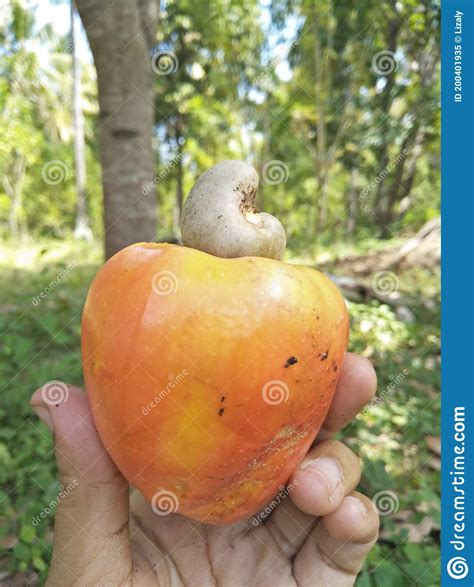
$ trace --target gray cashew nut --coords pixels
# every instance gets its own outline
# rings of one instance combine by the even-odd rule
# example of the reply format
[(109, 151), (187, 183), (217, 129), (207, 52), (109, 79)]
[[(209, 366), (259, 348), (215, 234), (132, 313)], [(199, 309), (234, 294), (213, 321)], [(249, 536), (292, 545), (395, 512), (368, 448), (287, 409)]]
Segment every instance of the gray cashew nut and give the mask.
[(255, 198), (259, 181), (258, 172), (250, 165), (240, 160), (229, 160), (221, 162), (201, 175), (193, 187), (184, 205), (181, 226), (183, 245), (220, 257), (229, 258), (249, 256), (264, 257), (281, 260), (285, 251), (286, 237), (284, 229), (280, 221), (270, 214), (259, 212), (255, 207)]

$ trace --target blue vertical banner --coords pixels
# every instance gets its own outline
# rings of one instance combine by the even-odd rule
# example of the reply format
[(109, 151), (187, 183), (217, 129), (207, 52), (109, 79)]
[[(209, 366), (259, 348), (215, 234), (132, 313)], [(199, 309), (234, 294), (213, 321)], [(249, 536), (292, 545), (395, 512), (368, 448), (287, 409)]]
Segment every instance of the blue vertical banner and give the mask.
[(442, 5), (442, 274), (442, 527), (441, 537), (442, 559), (442, 586), (474, 585), (474, 321), (474, 73), (474, 0), (443, 0)]

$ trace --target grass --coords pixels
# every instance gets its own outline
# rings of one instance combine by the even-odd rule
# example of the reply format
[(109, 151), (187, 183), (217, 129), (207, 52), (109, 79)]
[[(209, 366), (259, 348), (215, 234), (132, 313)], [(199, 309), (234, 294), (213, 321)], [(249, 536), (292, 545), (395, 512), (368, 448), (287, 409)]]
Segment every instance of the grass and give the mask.
[[(439, 434), (439, 279), (437, 273), (413, 269), (398, 275), (400, 289), (418, 302), (402, 315), (392, 308), (375, 301), (368, 304), (349, 303), (351, 318), (351, 350), (364, 354), (374, 362), (379, 376), (379, 396), (340, 436), (364, 459), (364, 472), (360, 489), (374, 498), (383, 514), (380, 540), (370, 555), (358, 580), (358, 585), (363, 587), (413, 585), (435, 586), (439, 584), (439, 459), (432, 446)], [(100, 263), (100, 251), (77, 243), (49, 241), (18, 249), (0, 247), (0, 267), (3, 278), (0, 287), (0, 371), (2, 383), (0, 398), (0, 529), (0, 580), (12, 576), (21, 584), (44, 583), (51, 552), (53, 513), (35, 522), (36, 518), (54, 501), (59, 491), (50, 436), (43, 424), (30, 412), (29, 399), (34, 390), (47, 381), (55, 379), (81, 385), (82, 379), (80, 356), (80, 317), (88, 286)]]

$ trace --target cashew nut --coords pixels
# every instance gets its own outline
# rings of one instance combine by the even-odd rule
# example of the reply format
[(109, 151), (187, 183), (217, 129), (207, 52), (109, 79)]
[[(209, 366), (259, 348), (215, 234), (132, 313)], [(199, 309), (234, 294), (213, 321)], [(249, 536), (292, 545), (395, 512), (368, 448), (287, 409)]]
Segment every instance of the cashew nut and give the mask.
[(280, 221), (270, 214), (259, 212), (255, 207), (255, 198), (259, 181), (258, 175), (254, 168), (245, 162), (236, 160), (230, 160), (221, 162), (200, 176), (191, 191), (184, 205), (181, 226), (183, 245), (221, 257), (230, 258), (248, 256), (266, 257), (280, 260), (284, 254), (286, 243), (285, 231)]

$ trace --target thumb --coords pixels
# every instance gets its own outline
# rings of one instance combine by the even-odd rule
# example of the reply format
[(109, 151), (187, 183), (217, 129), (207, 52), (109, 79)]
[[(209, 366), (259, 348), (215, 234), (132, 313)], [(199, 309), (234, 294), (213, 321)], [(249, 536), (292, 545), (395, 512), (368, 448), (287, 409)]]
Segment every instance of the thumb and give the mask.
[(54, 434), (56, 460), (63, 489), (56, 511), (52, 561), (48, 582), (49, 586), (78, 584), (98, 585), (131, 584), (131, 557), (129, 543), (129, 498), (128, 485), (106, 452), (95, 429), (87, 396), (81, 390), (58, 381), (51, 381), (36, 391), (31, 400), (32, 408)]

